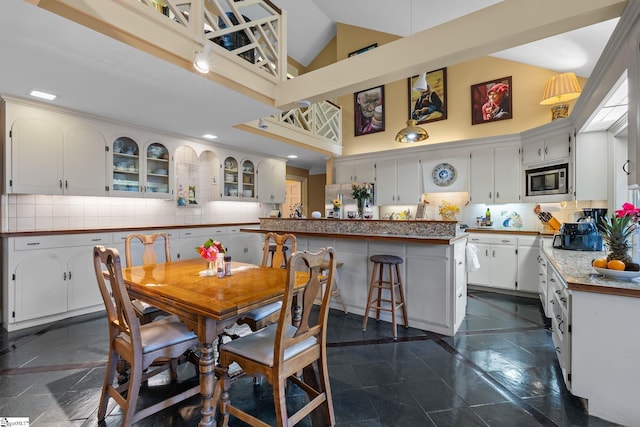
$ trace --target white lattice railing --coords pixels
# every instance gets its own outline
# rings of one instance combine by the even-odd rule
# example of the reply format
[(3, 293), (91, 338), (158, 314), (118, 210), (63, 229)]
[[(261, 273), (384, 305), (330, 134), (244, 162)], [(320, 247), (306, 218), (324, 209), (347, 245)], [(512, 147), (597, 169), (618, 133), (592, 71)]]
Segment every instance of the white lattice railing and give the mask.
[(312, 104), (307, 108), (298, 108), (281, 113), (277, 118), (279, 123), (286, 126), (290, 126), (307, 132), (316, 137), (325, 139), (340, 145), (342, 144), (341, 137), (342, 112), (340, 107), (329, 101), (324, 101)]
[(129, 0), (138, 2), (163, 15), (177, 24), (183, 26), (191, 33), (202, 39), (223, 47), (233, 55), (246, 61), (257, 70), (265, 72), (275, 80), (282, 80), (286, 74), (286, 45), (283, 34), (283, 28), (286, 24), (281, 11), (267, 0)]

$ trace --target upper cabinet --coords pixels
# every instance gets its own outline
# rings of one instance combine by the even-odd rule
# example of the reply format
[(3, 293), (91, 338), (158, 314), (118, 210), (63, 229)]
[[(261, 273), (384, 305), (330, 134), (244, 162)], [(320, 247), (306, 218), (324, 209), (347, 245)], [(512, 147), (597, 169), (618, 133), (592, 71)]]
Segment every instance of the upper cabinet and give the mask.
[(170, 158), (168, 149), (165, 145), (157, 142), (150, 143), (143, 150), (138, 142), (128, 136), (122, 136), (115, 139), (112, 145), (112, 193), (119, 196), (166, 198), (171, 194), (170, 181)]
[(424, 184), (424, 192), (428, 193), (447, 192), (468, 192), (468, 181), (469, 157), (468, 152), (464, 156), (460, 155), (451, 155), (446, 157), (432, 156), (424, 156), (421, 161), (422, 167), (422, 173)]
[(550, 161), (570, 158), (571, 152), (571, 141), (570, 134), (565, 131), (560, 132), (560, 133), (543, 138), (524, 139), (522, 143), (523, 155), (523, 164), (526, 165)]
[(258, 164), (257, 175), (257, 180), (258, 201), (266, 203), (284, 203), (286, 196), (286, 164), (283, 160), (267, 159), (262, 161)]
[(420, 161), (413, 158), (411, 159), (404, 159), (381, 161), (375, 164), (376, 178), (375, 182), (376, 186), (375, 203), (378, 205), (402, 205), (415, 204), (419, 203), (422, 192), (422, 185), (420, 171)]
[(231, 156), (227, 156), (222, 165), (223, 192), (221, 196), (224, 198), (249, 199), (253, 199), (256, 197), (255, 186), (256, 186), (255, 179), (256, 168), (253, 160), (239, 160)]
[(518, 146), (484, 149), (471, 152), (470, 161), (470, 202), (475, 203), (483, 203), (487, 204), (500, 203), (516, 203), (521, 201), (520, 192), (520, 151)]
[(64, 136), (61, 128), (51, 120), (44, 118), (24, 118), (16, 119), (12, 124), (10, 130), (11, 169), (7, 191), (12, 193), (101, 196), (106, 194), (105, 139), (99, 131), (87, 125), (78, 125), (70, 127)]
[(336, 184), (349, 184), (354, 182), (363, 183), (368, 182), (373, 183), (376, 175), (375, 165), (375, 161), (371, 160), (372, 161), (358, 161), (340, 162), (335, 164), (335, 178), (334, 180)]
[(578, 134), (576, 138), (575, 181), (575, 200), (608, 200), (609, 168), (613, 161), (609, 161), (608, 136), (608, 132), (590, 132)]

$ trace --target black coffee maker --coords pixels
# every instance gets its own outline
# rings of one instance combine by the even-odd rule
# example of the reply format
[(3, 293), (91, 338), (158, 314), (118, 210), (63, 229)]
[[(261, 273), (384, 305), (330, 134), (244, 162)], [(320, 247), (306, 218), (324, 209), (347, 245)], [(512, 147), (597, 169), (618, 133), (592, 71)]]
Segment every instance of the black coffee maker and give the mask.
[(607, 216), (607, 208), (586, 208), (582, 210), (583, 216), (576, 221), (580, 222), (585, 221), (590, 221), (597, 225), (597, 230), (602, 231), (600, 223), (603, 218)]

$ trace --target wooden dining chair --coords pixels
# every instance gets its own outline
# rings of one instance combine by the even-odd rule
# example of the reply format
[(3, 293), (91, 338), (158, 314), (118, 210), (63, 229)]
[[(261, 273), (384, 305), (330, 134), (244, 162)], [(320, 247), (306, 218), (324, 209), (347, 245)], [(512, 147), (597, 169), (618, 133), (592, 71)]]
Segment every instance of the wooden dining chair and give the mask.
[[(122, 409), (122, 426), (128, 426), (148, 416), (184, 400), (200, 392), (200, 385), (195, 386), (147, 407), (136, 411), (136, 407), (141, 383), (151, 377), (167, 369), (171, 363), (164, 363), (150, 370), (152, 363), (160, 361), (170, 362), (198, 343), (197, 336), (174, 316), (160, 319), (143, 325), (140, 324), (123, 280), (120, 258), (117, 248), (106, 249), (102, 246), (96, 246), (93, 251), (94, 268), (100, 292), (106, 309), (109, 333), (109, 351), (98, 411), (98, 419), (101, 423), (108, 414), (108, 402), (111, 397)], [(116, 367), (120, 357), (130, 365), (130, 374), (127, 382), (115, 386)], [(103, 276), (104, 267), (108, 277)]]
[[(269, 427), (268, 424), (232, 405), (229, 392), (231, 385), (235, 378), (231, 376), (229, 367), (235, 361), (246, 374), (264, 376), (272, 385), (277, 424), (279, 427), (295, 425), (316, 408), (322, 406), (328, 425), (335, 425), (335, 420), (327, 364), (326, 341), (326, 331), (331, 293), (336, 266), (335, 249), (325, 248), (316, 253), (296, 252), (290, 257), (286, 277), (284, 302), (277, 324), (271, 325), (260, 331), (223, 344), (220, 349), (218, 372), (220, 376), (213, 398), (218, 399), (223, 427), (228, 424), (230, 414), (253, 426)], [(307, 393), (309, 400), (304, 406), (292, 415), (288, 415), (285, 388), (287, 379), (296, 384)], [(321, 269), (328, 260), (326, 288), (318, 317), (311, 315), (315, 299), (321, 288)], [(297, 374), (304, 369), (312, 371), (317, 364), (319, 384), (311, 384), (299, 378)], [(303, 291), (294, 290), (296, 271), (308, 273), (309, 277)], [(292, 308), (295, 292), (299, 292), (296, 303), (301, 309), (300, 321), (293, 322)], [(311, 375), (315, 380), (315, 372)]]
[[(287, 260), (286, 251), (290, 249), (293, 253), (296, 249), (296, 237), (292, 234), (279, 234), (272, 232), (268, 232), (265, 237), (262, 260), (261, 261), (261, 266), (275, 268), (281, 268), (287, 265)], [(248, 312), (245, 316), (237, 321), (238, 324), (247, 324), (254, 332), (276, 322), (279, 317), (279, 312), (282, 306), (282, 302), (278, 301)]]
[[(141, 234), (131, 234), (126, 237), (125, 242), (125, 258), (127, 267), (133, 267), (131, 246), (133, 240), (137, 240), (141, 242), (143, 246), (142, 261), (142, 265), (154, 264), (158, 264), (158, 254), (156, 251), (156, 242), (162, 238), (164, 242), (164, 262), (170, 262), (171, 258), (169, 240), (168, 234), (163, 232), (160, 232), (149, 235)], [(158, 308), (139, 300), (133, 300), (132, 302), (140, 320), (141, 324), (145, 324), (151, 321), (160, 315), (166, 314)]]

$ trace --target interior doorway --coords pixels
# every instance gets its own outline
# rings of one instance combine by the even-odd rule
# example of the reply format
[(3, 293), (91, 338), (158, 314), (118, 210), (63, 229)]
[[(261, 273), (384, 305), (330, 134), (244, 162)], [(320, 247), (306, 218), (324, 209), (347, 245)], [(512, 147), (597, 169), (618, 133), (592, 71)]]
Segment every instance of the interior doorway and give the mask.
[(306, 206), (306, 177), (302, 177), (293, 175), (287, 175), (286, 182), (286, 193), (285, 202), (283, 205), (282, 217), (289, 217), (293, 216), (294, 206), (299, 202), (303, 207), (303, 214), (307, 217)]

